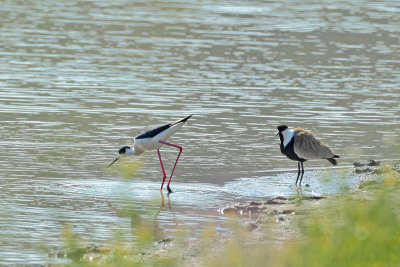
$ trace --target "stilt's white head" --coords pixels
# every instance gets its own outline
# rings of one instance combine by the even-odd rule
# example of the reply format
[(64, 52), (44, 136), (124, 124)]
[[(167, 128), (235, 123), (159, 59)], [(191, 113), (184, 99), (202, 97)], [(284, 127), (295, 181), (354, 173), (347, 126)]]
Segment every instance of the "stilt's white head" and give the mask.
[(124, 146), (120, 148), (118, 152), (120, 157), (123, 156), (131, 155), (135, 154), (135, 151), (129, 146)]
[(119, 154), (117, 158), (113, 161), (107, 166), (109, 167), (115, 163), (118, 159), (124, 156), (133, 155), (135, 154), (135, 150), (128, 146), (124, 146), (119, 149), (118, 154)]

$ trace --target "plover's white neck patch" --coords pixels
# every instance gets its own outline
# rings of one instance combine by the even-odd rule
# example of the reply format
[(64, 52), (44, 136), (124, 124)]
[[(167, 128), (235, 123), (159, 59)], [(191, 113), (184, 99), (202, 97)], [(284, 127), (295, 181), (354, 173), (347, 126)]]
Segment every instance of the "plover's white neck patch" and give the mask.
[(283, 131), (282, 130), (283, 140), (283, 145), (285, 148), (287, 144), (291, 141), (294, 136), (295, 133), (291, 130), (287, 129)]

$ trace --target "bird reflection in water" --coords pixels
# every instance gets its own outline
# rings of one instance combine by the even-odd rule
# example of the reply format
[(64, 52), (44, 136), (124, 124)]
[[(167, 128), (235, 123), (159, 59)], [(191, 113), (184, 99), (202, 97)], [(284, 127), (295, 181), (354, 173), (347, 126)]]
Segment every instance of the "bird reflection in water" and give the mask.
[[(161, 193), (161, 202), (160, 207), (156, 214), (155, 213), (154, 222), (154, 230), (155, 236), (157, 236), (161, 235), (162, 230), (159, 225), (160, 221), (158, 220), (158, 216), (162, 213), (171, 213), (173, 217), (173, 221), (175, 225), (175, 227), (178, 227), (178, 223), (174, 212), (172, 209), (170, 200), (169, 193), (167, 193), (167, 202), (165, 206), (165, 199), (164, 195), (162, 191), (160, 191)], [(167, 207), (167, 210), (165, 210), (165, 207)]]

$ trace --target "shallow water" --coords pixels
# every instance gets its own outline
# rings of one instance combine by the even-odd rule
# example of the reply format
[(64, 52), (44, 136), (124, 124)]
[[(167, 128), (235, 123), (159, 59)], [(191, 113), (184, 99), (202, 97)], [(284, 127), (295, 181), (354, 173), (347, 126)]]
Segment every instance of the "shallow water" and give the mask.
[[(293, 185), (297, 164), (284, 158), (279, 151), (276, 126), (284, 123), (292, 127), (300, 126), (313, 131), (340, 156), (340, 168), (332, 168), (327, 161), (307, 161), (304, 182), (310, 185), (304, 192), (333, 193), (354, 188), (360, 178), (345, 172), (354, 160), (367, 159), (391, 160), (398, 157), (399, 146), (400, 88), (399, 2), (378, 3), (367, 1), (199, 1), (111, 1), (12, 1), (2, 0), (0, 6), (0, 170), (0, 263), (43, 263), (49, 261), (45, 246), (56, 249), (62, 247), (61, 228), (66, 224), (88, 241), (101, 244), (113, 236), (113, 229), (131, 230), (131, 221), (120, 210), (126, 205), (136, 206), (140, 215), (154, 221), (166, 235), (179, 231), (177, 225), (198, 229), (213, 221), (223, 232), (225, 217), (217, 215), (217, 209), (230, 202), (297, 194)], [(176, 192), (165, 199), (163, 208), (159, 190), (161, 175), (156, 152), (148, 152), (141, 157), (145, 163), (135, 179), (127, 180), (103, 168), (113, 159), (119, 147), (130, 143), (133, 137), (143, 126), (175, 120), (189, 114), (194, 114), (187, 125), (169, 141), (184, 147), (171, 187)], [(162, 154), (169, 171), (176, 156), (175, 149), (163, 148)]]

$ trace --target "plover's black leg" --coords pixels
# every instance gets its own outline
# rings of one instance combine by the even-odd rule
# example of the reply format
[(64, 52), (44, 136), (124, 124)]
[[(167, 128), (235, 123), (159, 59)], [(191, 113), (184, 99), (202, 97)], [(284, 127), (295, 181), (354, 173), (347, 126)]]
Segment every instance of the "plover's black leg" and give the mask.
[(298, 181), (298, 180), (300, 176), (300, 162), (298, 162), (298, 173), (297, 178), (295, 184), (296, 186)]
[(303, 177), (304, 173), (304, 169), (303, 162), (301, 162), (301, 166), (302, 170), (301, 171), (301, 175), (299, 185), (300, 187)]

